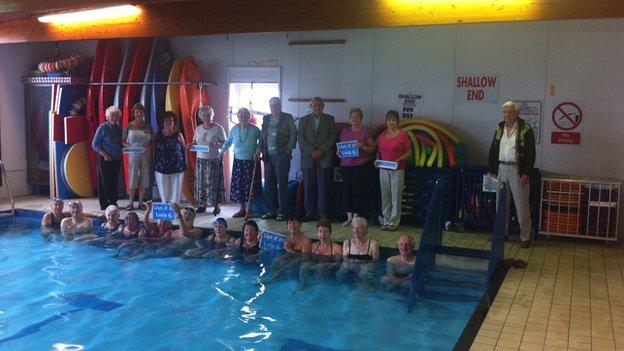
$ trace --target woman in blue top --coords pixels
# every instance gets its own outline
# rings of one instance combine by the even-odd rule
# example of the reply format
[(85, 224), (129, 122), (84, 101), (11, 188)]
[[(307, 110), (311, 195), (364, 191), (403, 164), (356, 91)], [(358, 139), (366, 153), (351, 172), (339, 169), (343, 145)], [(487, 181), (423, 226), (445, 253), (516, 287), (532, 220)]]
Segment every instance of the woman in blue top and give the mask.
[(122, 130), (119, 121), (121, 117), (121, 111), (115, 106), (111, 106), (106, 109), (105, 114), (107, 121), (101, 124), (96, 131), (92, 144), (93, 150), (99, 154), (97, 163), (98, 173), (98, 196), (101, 210), (105, 210), (109, 205), (113, 205), (117, 206), (119, 176), (122, 154)]
[[(236, 202), (240, 202), (240, 210), (232, 216), (234, 217), (243, 217), (246, 215), (245, 204), (249, 197), (250, 186), (252, 182), (254, 166), (254, 155), (257, 148), (260, 135), (260, 129), (256, 126), (250, 123), (250, 111), (246, 108), (240, 108), (237, 114), (240, 123), (233, 127), (227, 139), (221, 148), (221, 153), (226, 152), (231, 145), (234, 144), (234, 160), (232, 170), (232, 174), (230, 192), (230, 200)], [(260, 182), (259, 169), (257, 169), (255, 178), (253, 181), (253, 192), (256, 193), (260, 190)]]
[(177, 117), (175, 113), (170, 111), (166, 111), (163, 120), (163, 129), (157, 133), (154, 139), (154, 154), (155, 176), (160, 197), (162, 202), (180, 203), (180, 200), (185, 170), (187, 169), (184, 137), (180, 132), (176, 125)]

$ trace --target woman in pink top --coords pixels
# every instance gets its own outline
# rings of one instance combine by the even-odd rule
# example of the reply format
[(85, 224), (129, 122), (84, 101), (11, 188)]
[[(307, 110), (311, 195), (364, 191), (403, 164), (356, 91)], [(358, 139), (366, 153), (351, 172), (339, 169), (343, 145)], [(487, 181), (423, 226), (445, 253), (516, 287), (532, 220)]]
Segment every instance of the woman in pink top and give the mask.
[(363, 198), (366, 181), (366, 165), (369, 160), (368, 154), (374, 151), (373, 142), (371, 135), (367, 128), (362, 126), (363, 113), (360, 108), (356, 107), (350, 110), (350, 127), (343, 128), (339, 137), (339, 141), (342, 142), (355, 140), (359, 151), (359, 156), (341, 158), (341, 171), (343, 182), (342, 195), (343, 193), (343, 204), (344, 208), (347, 212), (347, 219), (342, 225), (349, 227), (353, 219), (359, 215), (365, 202)]
[(394, 110), (387, 111), (386, 120), (387, 129), (378, 136), (378, 159), (397, 162), (398, 166), (396, 170), (384, 169), (380, 168), (379, 172), (382, 206), (383, 223), (381, 229), (383, 230), (396, 231), (400, 222), (401, 216), (401, 206), (404, 183), (404, 171), (406, 164), (405, 160), (411, 155), (411, 142), (408, 136), (398, 128), (399, 124), (399, 117), (398, 112)]

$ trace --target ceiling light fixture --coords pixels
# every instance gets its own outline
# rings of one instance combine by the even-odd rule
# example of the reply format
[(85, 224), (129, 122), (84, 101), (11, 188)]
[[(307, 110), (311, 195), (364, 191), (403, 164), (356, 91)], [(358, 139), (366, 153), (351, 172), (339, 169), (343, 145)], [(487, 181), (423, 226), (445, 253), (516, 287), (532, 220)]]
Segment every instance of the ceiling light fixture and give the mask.
[(112, 20), (140, 15), (141, 11), (139, 7), (132, 5), (122, 5), (120, 6), (116, 6), (96, 9), (70, 12), (47, 15), (38, 17), (39, 22), (45, 23), (62, 24), (67, 24), (108, 20)]

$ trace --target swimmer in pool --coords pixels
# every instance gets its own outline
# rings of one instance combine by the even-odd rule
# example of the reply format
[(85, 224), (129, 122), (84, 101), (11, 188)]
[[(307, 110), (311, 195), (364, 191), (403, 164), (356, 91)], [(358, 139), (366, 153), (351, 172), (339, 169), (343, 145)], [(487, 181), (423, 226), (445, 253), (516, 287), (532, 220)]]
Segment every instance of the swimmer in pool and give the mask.
[(63, 199), (56, 197), (51, 200), (50, 211), (45, 213), (42, 219), (41, 225), (43, 229), (47, 229), (51, 230), (60, 229), (61, 221), (65, 218), (71, 217), (71, 213), (68, 211), (63, 211), (64, 207), (64, 203)]
[(326, 219), (322, 219), (317, 222), (317, 235), (319, 240), (312, 244), (312, 252), (310, 259), (301, 264), (299, 274), (299, 282), (298, 290), (304, 289), (307, 285), (308, 278), (313, 271), (318, 279), (328, 276), (332, 269), (338, 267), (342, 254), (342, 246), (332, 241), (331, 238), (332, 230), (330, 221)]
[(145, 235), (140, 238), (150, 242), (163, 242), (170, 239), (173, 231), (171, 221), (161, 219), (156, 222), (152, 222), (150, 218), (153, 202), (150, 200), (145, 202), (146, 208), (143, 217), (143, 222), (146, 229)]
[(362, 217), (355, 217), (352, 222), (352, 238), (345, 240), (342, 247), (343, 262), (341, 267), (336, 274), (337, 280), (341, 283), (351, 273), (357, 274), (361, 281), (370, 283), (373, 277), (374, 262), (378, 261), (379, 257), (379, 247), (377, 242), (368, 236), (368, 223), (366, 219)]
[(245, 256), (256, 255), (260, 252), (259, 243), (259, 229), (257, 223), (253, 220), (247, 220), (243, 226), (243, 237), (236, 239), (234, 246), (239, 248), (240, 253)]
[[(120, 226), (119, 219), (119, 208), (115, 205), (109, 205), (104, 212), (106, 219), (106, 221), (100, 225), (101, 231), (99, 232), (105, 231), (107, 235), (112, 233), (118, 230)], [(89, 244), (97, 242), (102, 242), (106, 238), (101, 236), (96, 233), (89, 233), (73, 239), (76, 241), (80, 241)]]
[(388, 289), (392, 289), (409, 290), (411, 279), (411, 275), (415, 265), (416, 257), (414, 253), (415, 244), (413, 238), (407, 234), (403, 234), (398, 238), (397, 245), (400, 254), (388, 258), (386, 262), (386, 274), (381, 277), (381, 283), (385, 285)]
[(236, 243), (236, 238), (230, 235), (227, 230), (227, 221), (220, 217), (213, 220), (213, 229), (214, 233), (209, 235), (206, 240), (199, 240), (195, 241), (196, 248), (190, 249), (185, 252), (185, 256), (192, 257), (216, 257), (214, 258), (223, 257), (227, 254), (227, 250)]
[(70, 240), (79, 235), (89, 233), (92, 231), (92, 220), (83, 214), (83, 207), (81, 201), (71, 201), (69, 205), (71, 217), (65, 218), (61, 221), (60, 228), (62, 233)]
[(309, 257), (312, 249), (312, 241), (303, 234), (301, 230), (301, 218), (294, 216), (289, 218), (287, 223), (288, 229), (288, 235), (284, 242), (284, 248), (287, 252), (280, 256), (275, 257), (271, 265), (271, 268), (273, 272), (270, 277), (262, 281), (264, 284), (273, 282), (279, 279), (294, 268), (299, 269), (299, 265)]
[(127, 242), (137, 240), (140, 236), (145, 235), (145, 229), (140, 226), (138, 215), (134, 212), (130, 211), (132, 212), (127, 212), (124, 219), (124, 223), (121, 229), (107, 236), (106, 241), (108, 245), (116, 245), (123, 244)]

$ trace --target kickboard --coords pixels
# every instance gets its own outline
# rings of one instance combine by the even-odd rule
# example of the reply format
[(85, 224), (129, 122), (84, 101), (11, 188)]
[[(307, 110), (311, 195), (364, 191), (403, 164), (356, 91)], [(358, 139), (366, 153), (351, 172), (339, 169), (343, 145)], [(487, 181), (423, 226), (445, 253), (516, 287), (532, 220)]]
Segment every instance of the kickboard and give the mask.
[(81, 197), (92, 197), (94, 194), (90, 179), (91, 178), (90, 169), (84, 166), (89, 162), (88, 155), (91, 146), (85, 141), (80, 141), (80, 142), (73, 144), (67, 151), (64, 156), (62, 164), (62, 175), (66, 185), (72, 192)]
[(62, 141), (54, 141), (55, 159), (55, 167), (57, 196), (65, 199), (70, 198), (75, 198), (76, 194), (68, 187), (64, 178), (62, 168), (63, 170), (63, 161), (65, 156), (67, 152), (71, 147), (71, 145), (67, 145)]

